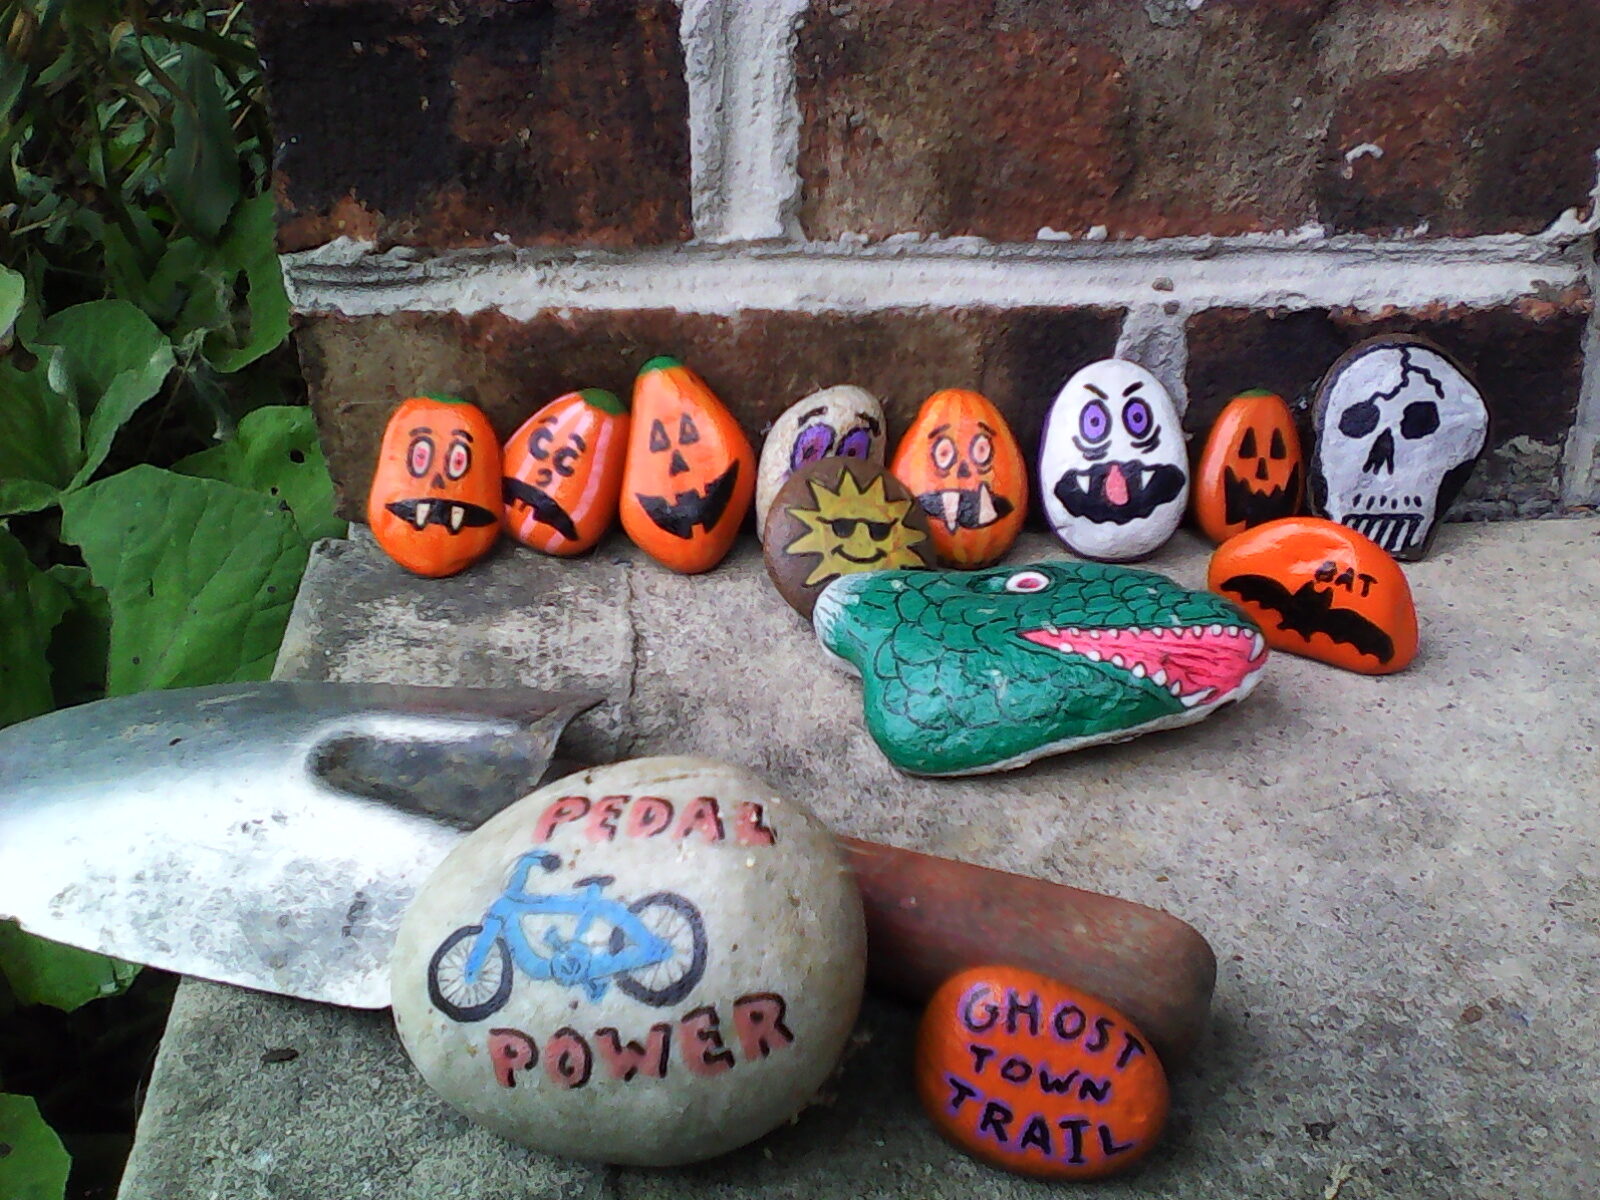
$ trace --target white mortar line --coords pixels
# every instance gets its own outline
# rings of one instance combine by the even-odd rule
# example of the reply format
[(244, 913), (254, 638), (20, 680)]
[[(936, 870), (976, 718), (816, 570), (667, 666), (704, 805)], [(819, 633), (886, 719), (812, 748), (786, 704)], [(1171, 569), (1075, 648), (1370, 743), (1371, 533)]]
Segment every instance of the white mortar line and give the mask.
[(1179, 415), (1183, 415), (1188, 403), (1186, 372), (1188, 354), (1185, 315), (1182, 311), (1167, 312), (1165, 303), (1139, 305), (1130, 309), (1125, 317), (1114, 352), (1115, 356), (1141, 364), (1159, 380), (1172, 399)]
[(799, 187), (797, 167), (800, 119), (795, 95), (794, 32), (807, 0), (686, 0), (680, 21), (689, 90), (689, 123), (693, 162), (691, 184), (696, 239), (705, 242), (759, 241), (798, 236), (797, 208)]
[[(1583, 366), (1577, 406), (1572, 428), (1567, 438), (1562, 467), (1562, 502), (1564, 506), (1600, 505), (1600, 441), (1600, 305), (1591, 313), (1585, 333)], [(1595, 246), (1590, 244), (1588, 274), (1592, 290), (1600, 292), (1600, 268), (1595, 259)]]
[(1283, 308), (1417, 306), (1440, 303), (1486, 306), (1565, 289), (1584, 281), (1584, 251), (1532, 237), (1498, 237), (1398, 243), (1352, 237), (1302, 243), (1288, 239), (1176, 239), (1158, 242), (1007, 246), (925, 243), (853, 248), (834, 245), (692, 246), (620, 252), (494, 248), (422, 257), (404, 251), (374, 256), (358, 243), (335, 244), (283, 260), (292, 300), (300, 310), (365, 315), (404, 311), (475, 312), (498, 308), (514, 319), (529, 319), (543, 310), (665, 308), (703, 314), (732, 314), (743, 310), (866, 311), (924, 307), (1100, 306), (1137, 308), (1176, 301), (1179, 314), (1216, 306)]

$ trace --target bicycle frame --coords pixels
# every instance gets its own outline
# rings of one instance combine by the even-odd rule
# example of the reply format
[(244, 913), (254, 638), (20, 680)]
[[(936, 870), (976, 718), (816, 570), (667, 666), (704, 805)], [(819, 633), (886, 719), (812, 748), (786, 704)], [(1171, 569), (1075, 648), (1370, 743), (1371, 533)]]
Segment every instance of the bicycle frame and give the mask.
[[(663, 962), (672, 956), (672, 945), (652, 933), (623, 903), (603, 894), (604, 882), (588, 881), (581, 891), (565, 895), (528, 892), (527, 879), (534, 865), (548, 866), (549, 852), (534, 850), (519, 859), (501, 896), (492, 904), (483, 919), (482, 928), (468, 956), (465, 973), (469, 980), (475, 980), (498, 940), (503, 939), (517, 968), (534, 980), (552, 980), (567, 986), (582, 986), (591, 1000), (599, 1000), (608, 988), (607, 976)], [(536, 951), (523, 929), (523, 918), (536, 915), (569, 916), (578, 918), (573, 935), (564, 938), (553, 926), (544, 928), (545, 955)], [(618, 949), (598, 949), (584, 940), (597, 920), (622, 933), (625, 943)]]

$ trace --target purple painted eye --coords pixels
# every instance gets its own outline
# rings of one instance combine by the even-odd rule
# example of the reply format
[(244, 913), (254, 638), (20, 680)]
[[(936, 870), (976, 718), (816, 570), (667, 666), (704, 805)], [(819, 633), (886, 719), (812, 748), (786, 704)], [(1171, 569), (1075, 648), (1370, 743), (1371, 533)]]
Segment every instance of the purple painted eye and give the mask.
[(1050, 580), (1044, 573), (1036, 570), (1023, 570), (1012, 575), (1006, 580), (1005, 588), (1008, 592), (1017, 593), (1032, 593), (1042, 591), (1048, 587)]
[(856, 428), (846, 433), (839, 443), (837, 451), (838, 456), (862, 459), (868, 458), (871, 445), (871, 433), (863, 428)]
[(1108, 436), (1110, 431), (1110, 418), (1105, 404), (1098, 400), (1092, 400), (1084, 406), (1080, 416), (1080, 431), (1084, 439), (1089, 442), (1101, 442)]
[(1148, 435), (1152, 425), (1152, 415), (1148, 404), (1144, 400), (1136, 398), (1128, 402), (1124, 407), (1122, 416), (1124, 425), (1130, 434), (1136, 438), (1142, 438)]
[(809, 463), (817, 461), (827, 456), (833, 445), (833, 430), (827, 424), (818, 423), (809, 426), (802, 430), (794, 442), (791, 454), (791, 471), (797, 470)]

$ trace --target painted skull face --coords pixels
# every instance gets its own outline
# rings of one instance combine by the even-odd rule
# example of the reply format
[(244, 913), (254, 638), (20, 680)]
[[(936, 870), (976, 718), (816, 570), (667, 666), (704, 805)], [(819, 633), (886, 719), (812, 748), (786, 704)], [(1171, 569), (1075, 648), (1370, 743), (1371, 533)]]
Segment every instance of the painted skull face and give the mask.
[(1047, 517), (1063, 541), (1076, 552), (1092, 558), (1122, 561), (1146, 556), (1169, 538), (1183, 513), (1188, 493), (1186, 455), (1177, 410), (1162, 385), (1142, 366), (1114, 358), (1089, 365), (1068, 379), (1047, 417), (1040, 455), (1041, 483)]
[(783, 412), (772, 425), (763, 444), (757, 473), (756, 498), (757, 531), (763, 531), (776, 494), (793, 472), (829, 457), (851, 458), (881, 466), (885, 456), (884, 419), (880, 402), (869, 392), (856, 386), (842, 385), (812, 393)]
[(1357, 345), (1337, 361), (1324, 379), (1314, 410), (1315, 450), (1312, 477), (1313, 502), (1328, 518), (1359, 531), (1400, 559), (1416, 559), (1425, 554), (1438, 523), (1473, 468), (1487, 441), (1488, 413), (1481, 395), (1459, 366), (1438, 349), (1415, 339), (1382, 336)]

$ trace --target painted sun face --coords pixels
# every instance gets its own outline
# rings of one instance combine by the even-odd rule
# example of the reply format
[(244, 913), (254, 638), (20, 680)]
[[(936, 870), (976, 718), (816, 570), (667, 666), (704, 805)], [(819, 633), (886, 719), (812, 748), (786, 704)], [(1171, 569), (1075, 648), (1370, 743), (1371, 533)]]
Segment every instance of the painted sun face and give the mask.
[(856, 460), (834, 457), (810, 464), (795, 473), (780, 491), (769, 515), (765, 555), (768, 571), (782, 596), (807, 617), (821, 589), (839, 576), (866, 571), (933, 566), (933, 551), (927, 520), (912, 495), (882, 467)]
[(1086, 366), (1067, 381), (1047, 417), (1040, 455), (1041, 484), (1047, 517), (1059, 536), (1073, 551), (1096, 560), (1123, 561), (1144, 557), (1163, 544), (1175, 530), (1188, 500), (1188, 476), (1184, 441), (1176, 408), (1160, 383), (1143, 366), (1113, 358)]
[(402, 403), (387, 425), (368, 499), (368, 522), (381, 548), (401, 565), (418, 574), (435, 577), (454, 574), (488, 551), (498, 536), (501, 518), (499, 449), (495, 434), (484, 414), (473, 405), (443, 397), (411, 397)]

